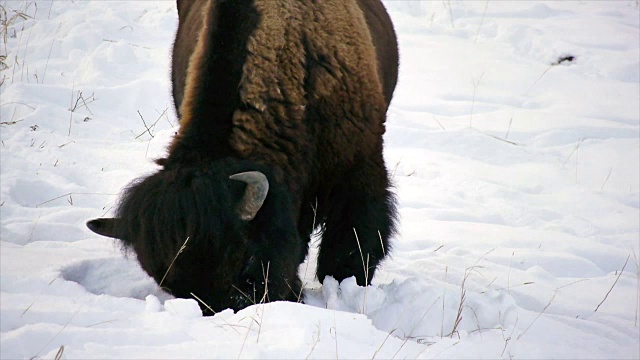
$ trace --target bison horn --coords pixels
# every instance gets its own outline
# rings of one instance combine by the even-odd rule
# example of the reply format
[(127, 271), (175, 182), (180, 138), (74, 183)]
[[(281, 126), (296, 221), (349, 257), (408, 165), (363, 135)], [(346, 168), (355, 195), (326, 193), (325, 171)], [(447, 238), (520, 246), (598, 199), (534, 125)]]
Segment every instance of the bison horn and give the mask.
[(100, 235), (113, 238), (118, 238), (115, 234), (115, 229), (116, 225), (119, 220), (112, 218), (97, 218), (99, 219), (94, 219), (87, 222), (86, 224), (89, 229), (95, 233)]
[(245, 182), (247, 185), (242, 199), (238, 205), (237, 210), (238, 214), (242, 220), (249, 221), (253, 219), (262, 206), (267, 196), (269, 188), (269, 181), (263, 173), (256, 171), (250, 171), (236, 174), (229, 177), (229, 179)]

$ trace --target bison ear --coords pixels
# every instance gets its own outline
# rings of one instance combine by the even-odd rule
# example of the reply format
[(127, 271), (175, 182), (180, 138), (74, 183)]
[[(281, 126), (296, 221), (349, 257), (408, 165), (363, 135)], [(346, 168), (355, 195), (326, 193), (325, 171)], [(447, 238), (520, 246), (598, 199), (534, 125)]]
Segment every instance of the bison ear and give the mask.
[(94, 219), (87, 222), (86, 224), (89, 229), (95, 233), (100, 235), (113, 238), (117, 238), (115, 232), (115, 228), (119, 219), (111, 218), (97, 218), (99, 219)]
[(237, 207), (237, 212), (240, 218), (244, 221), (251, 221), (256, 215), (262, 206), (267, 196), (269, 188), (269, 181), (263, 173), (256, 171), (250, 171), (236, 174), (229, 177), (229, 179), (245, 182), (246, 184), (245, 192)]

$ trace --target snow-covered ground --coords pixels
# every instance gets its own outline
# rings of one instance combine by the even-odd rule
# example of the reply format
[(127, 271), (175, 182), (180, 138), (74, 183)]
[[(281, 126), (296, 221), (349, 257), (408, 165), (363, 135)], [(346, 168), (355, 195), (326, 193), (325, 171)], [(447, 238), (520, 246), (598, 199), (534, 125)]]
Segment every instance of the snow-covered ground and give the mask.
[(640, 358), (638, 306), (640, 302), (640, 10), (639, 1), (387, 1), (400, 40), (401, 76), (389, 114), (385, 156), (397, 188), (402, 226), (392, 253), (368, 288), (358, 287), (352, 278), (340, 284), (328, 278), (323, 287), (313, 278), (315, 250), (299, 270), (306, 282), (304, 304), (284, 303), (257, 304), (235, 314), (229, 310), (204, 319), (194, 300), (174, 299), (161, 291), (140, 269), (135, 260), (124, 256), (116, 242), (94, 235), (83, 225), (87, 219), (110, 214), (122, 188), (131, 180), (157, 169), (152, 160), (162, 155), (178, 125), (170, 98), (169, 55), (177, 20), (173, 1), (2, 1), (0, 49), (1, 112), (1, 279), (0, 358), (369, 358)]

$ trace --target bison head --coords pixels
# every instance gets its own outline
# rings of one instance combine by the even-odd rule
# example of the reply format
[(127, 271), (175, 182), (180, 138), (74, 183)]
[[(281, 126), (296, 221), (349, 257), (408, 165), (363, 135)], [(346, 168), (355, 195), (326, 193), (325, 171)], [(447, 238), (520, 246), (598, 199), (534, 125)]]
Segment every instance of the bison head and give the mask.
[(196, 297), (204, 303), (200, 305), (206, 313), (210, 309), (217, 311), (227, 308), (240, 309), (260, 299), (264, 270), (264, 248), (254, 222), (260, 222), (256, 217), (268, 196), (269, 182), (263, 172), (253, 171), (231, 174), (218, 167), (182, 167), (166, 168), (150, 176), (134, 182), (125, 191), (114, 218), (99, 218), (87, 222), (88, 228), (97, 234), (122, 240), (125, 249), (134, 251), (142, 267), (161, 287), (177, 297), (189, 298)]

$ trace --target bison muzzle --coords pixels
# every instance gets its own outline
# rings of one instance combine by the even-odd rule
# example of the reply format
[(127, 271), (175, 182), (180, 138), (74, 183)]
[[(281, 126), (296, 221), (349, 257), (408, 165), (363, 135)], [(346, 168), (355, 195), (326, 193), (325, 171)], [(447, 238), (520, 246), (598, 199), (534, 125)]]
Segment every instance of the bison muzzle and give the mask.
[(157, 161), (161, 169), (152, 175), (132, 182), (123, 193), (114, 218), (90, 220), (86, 225), (97, 234), (120, 239), (125, 248), (133, 251), (144, 270), (175, 297), (198, 298), (205, 313), (231, 308), (237, 310), (261, 301), (300, 300), (302, 288), (297, 269), (306, 257), (312, 232), (321, 230), (316, 276), (321, 281), (328, 275), (340, 280), (354, 275), (361, 286), (370, 282), (380, 261), (389, 253), (396, 220), (395, 203), (382, 153), (386, 114), (397, 80), (398, 61), (397, 42), (391, 21), (380, 0), (223, 0), (177, 1), (179, 24), (173, 49), (172, 68), (173, 96), (181, 126), (169, 147), (166, 157)]

